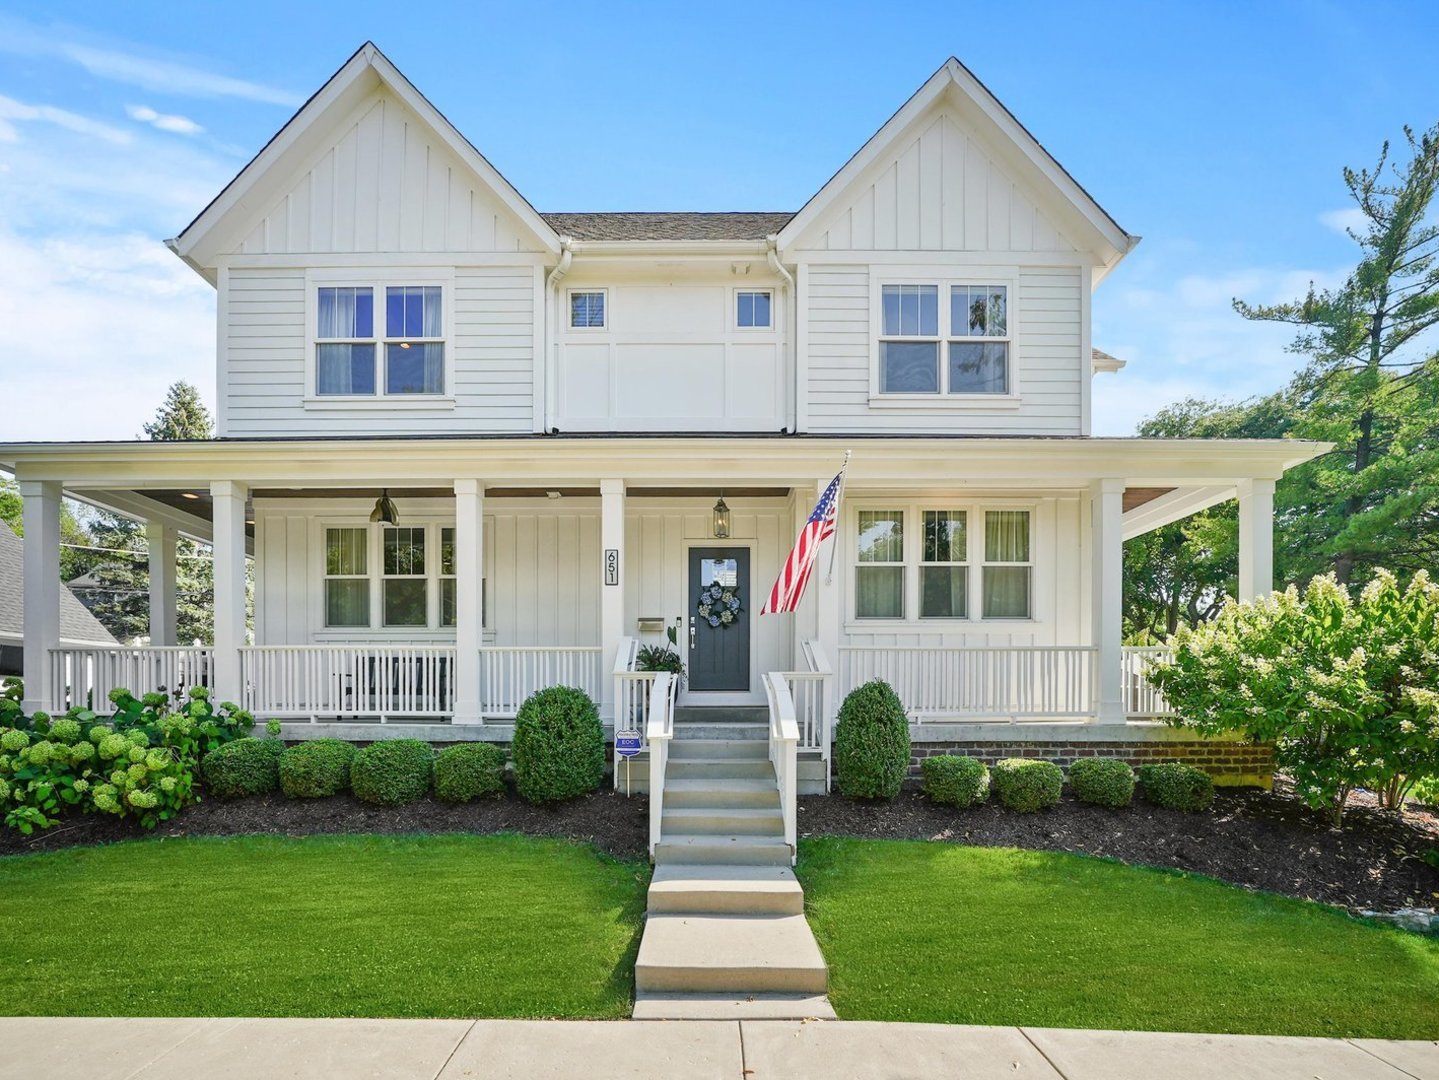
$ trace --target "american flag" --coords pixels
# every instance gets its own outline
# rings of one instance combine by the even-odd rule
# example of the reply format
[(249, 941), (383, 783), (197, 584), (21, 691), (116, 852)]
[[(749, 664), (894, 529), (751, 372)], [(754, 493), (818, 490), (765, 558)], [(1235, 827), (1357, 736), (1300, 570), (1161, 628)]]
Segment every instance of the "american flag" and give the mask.
[(809, 579), (821, 544), (834, 533), (844, 473), (843, 468), (829, 484), (802, 529), (762, 609), (761, 614), (776, 614), (795, 611)]

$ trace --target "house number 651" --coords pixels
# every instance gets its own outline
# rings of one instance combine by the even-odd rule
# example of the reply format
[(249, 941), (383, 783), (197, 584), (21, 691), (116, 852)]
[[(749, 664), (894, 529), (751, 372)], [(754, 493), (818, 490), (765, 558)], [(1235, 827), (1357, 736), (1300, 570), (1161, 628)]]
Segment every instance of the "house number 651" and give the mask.
[(619, 549), (605, 549), (604, 556), (604, 582), (606, 586), (617, 586), (619, 582)]

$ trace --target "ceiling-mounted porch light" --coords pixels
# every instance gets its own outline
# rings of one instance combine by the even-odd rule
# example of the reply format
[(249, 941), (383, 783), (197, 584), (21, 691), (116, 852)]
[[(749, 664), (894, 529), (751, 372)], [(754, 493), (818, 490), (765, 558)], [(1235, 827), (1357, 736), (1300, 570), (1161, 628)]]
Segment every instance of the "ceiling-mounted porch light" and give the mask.
[(380, 523), (390, 525), (398, 525), (398, 513), (394, 501), (389, 497), (388, 489), (384, 489), (381, 496), (377, 500), (369, 518), (372, 523)]
[(728, 539), (731, 534), (731, 509), (726, 505), (722, 494), (713, 508), (713, 536), (718, 539)]

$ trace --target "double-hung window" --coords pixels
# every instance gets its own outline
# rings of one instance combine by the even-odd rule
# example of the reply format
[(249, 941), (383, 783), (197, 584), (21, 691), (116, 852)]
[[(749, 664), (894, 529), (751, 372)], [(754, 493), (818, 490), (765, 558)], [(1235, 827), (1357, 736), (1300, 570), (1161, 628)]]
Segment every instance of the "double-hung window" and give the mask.
[(428, 581), (426, 573), (426, 530), (422, 527), (388, 527), (383, 530), (382, 553), (382, 597), (383, 625), (387, 627), (423, 627), (428, 625)]
[(958, 395), (981, 394), (1003, 395), (1010, 394), (1010, 353), (1009, 286), (1002, 284), (936, 283), (888, 283), (880, 286), (880, 313), (877, 391), (883, 395)]
[(921, 618), (966, 618), (968, 613), (968, 516), (965, 510), (926, 510), (922, 511), (923, 547), (919, 572)]
[(340, 527), (326, 529), (324, 598), (325, 604), (325, 626), (330, 627), (368, 627), (370, 623), (370, 574), (368, 558), (368, 530), (363, 527)]
[(443, 527), (440, 531), (440, 564), (439, 568), (440, 606), (439, 624), (444, 627), (457, 626), (456, 534), (456, 529), (452, 527)]
[(859, 510), (858, 515), (858, 542), (856, 576), (856, 617), (899, 619), (904, 617), (905, 576), (904, 571), (904, 512), (900, 510)]
[[(443, 287), (438, 285), (388, 285), (384, 286), (320, 286), (316, 294), (315, 393), (319, 397), (402, 396), (438, 396), (445, 393), (445, 339)], [(383, 310), (375, 311), (378, 297)]]
[(985, 512), (984, 561), (982, 570), (983, 616), (987, 618), (1029, 618), (1031, 614), (1032, 553), (1030, 532), (1031, 516), (1027, 510), (990, 510)]

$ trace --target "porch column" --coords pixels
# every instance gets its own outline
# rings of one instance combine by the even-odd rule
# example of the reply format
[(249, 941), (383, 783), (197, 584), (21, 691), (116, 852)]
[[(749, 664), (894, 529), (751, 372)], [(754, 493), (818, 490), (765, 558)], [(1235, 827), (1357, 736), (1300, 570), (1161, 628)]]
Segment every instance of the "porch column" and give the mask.
[(614, 715), (614, 680), (610, 677), (621, 638), (626, 636), (624, 616), (625, 581), (624, 537), (625, 527), (625, 484), (621, 479), (602, 479), (600, 483), (601, 497), (601, 562), (597, 570), (600, 576), (600, 629), (602, 650), (601, 657), (601, 717), (611, 720)]
[(149, 566), (149, 637), (151, 646), (172, 646), (177, 644), (177, 614), (176, 533), (173, 528), (160, 522), (146, 522), (146, 531)]
[(246, 600), (245, 505), (248, 494), (248, 485), (235, 481), (216, 481), (211, 483), (214, 571), (214, 654), (212, 694), (217, 701), (231, 701), (243, 705), (240, 651), (246, 640), (247, 611)]
[(481, 650), (483, 642), (483, 486), (478, 479), (462, 478), (454, 481), (455, 500), (456, 656), (454, 675), (454, 723), (483, 723), (481, 704)]
[(1238, 498), (1238, 600), (1245, 601), (1268, 595), (1273, 591), (1273, 518), (1275, 481), (1271, 479), (1241, 480), (1237, 486)]
[(1122, 722), (1125, 718), (1122, 690), (1122, 636), (1123, 543), (1122, 528), (1124, 480), (1106, 478), (1093, 482), (1090, 501), (1092, 534), (1091, 539), (1092, 570), (1091, 587), (1092, 643), (1097, 647), (1095, 698), (1096, 720), (1104, 722)]
[(49, 481), (38, 482), (21, 480), (19, 486), (23, 501), (23, 671), (24, 695), (22, 706), (27, 714), (53, 711), (53, 668), (51, 651), (59, 646), (60, 596), (60, 514), (62, 495), (61, 484)]

